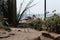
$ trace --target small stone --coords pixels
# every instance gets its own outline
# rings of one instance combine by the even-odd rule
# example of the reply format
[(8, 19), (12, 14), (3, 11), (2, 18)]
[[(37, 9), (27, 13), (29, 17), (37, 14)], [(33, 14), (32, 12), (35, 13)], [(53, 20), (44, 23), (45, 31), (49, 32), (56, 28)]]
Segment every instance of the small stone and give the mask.
[(16, 35), (14, 33), (10, 33), (10, 35)]
[(9, 35), (15, 35), (15, 33), (13, 32), (9, 32)]
[(22, 30), (18, 30), (18, 32), (20, 31)]

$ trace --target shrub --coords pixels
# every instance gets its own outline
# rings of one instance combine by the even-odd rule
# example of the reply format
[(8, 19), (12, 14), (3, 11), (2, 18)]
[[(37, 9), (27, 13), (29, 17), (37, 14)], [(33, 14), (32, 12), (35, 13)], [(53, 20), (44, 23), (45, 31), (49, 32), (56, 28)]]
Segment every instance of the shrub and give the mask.
[(60, 16), (59, 16), (56, 14), (55, 14), (51, 17), (50, 17), (45, 21), (46, 23), (47, 28), (50, 28), (50, 31), (54, 31), (55, 32), (60, 33)]
[(3, 29), (9, 32), (12, 30), (8, 27), (1, 24), (0, 25), (0, 29)]
[(37, 19), (30, 23), (30, 27), (37, 30), (41, 31), (42, 29), (42, 20), (38, 18), (39, 19)]

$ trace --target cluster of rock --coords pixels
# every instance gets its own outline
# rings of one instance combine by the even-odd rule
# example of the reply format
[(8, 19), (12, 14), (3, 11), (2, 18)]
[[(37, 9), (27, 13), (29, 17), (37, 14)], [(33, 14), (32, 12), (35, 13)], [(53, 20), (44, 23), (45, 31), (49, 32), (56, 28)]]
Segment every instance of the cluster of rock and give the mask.
[[(16, 34), (17, 32), (21, 32), (20, 28), (19, 30), (14, 30), (10, 32), (7, 32), (3, 30), (2, 32), (0, 29), (0, 38), (7, 38), (11, 36)], [(53, 39), (54, 40), (60, 40), (60, 36), (57, 36), (47, 32), (42, 32), (42, 36)], [(42, 40), (40, 35), (39, 37), (38, 35), (38, 37), (31, 39), (34, 40)], [(15, 32), (16, 32), (16, 33), (15, 34)]]
[(7, 38), (11, 36), (11, 35), (15, 35), (15, 33), (4, 31), (0, 31), (0, 38)]

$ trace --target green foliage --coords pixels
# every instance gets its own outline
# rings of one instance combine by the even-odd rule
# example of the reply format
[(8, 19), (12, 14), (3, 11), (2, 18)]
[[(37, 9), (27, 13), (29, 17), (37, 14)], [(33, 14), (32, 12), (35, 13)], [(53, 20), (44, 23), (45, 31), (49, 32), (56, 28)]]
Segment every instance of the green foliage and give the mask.
[(9, 32), (12, 30), (10, 28), (3, 25), (2, 24), (1, 22), (0, 24), (0, 29), (3, 29)]
[(0, 16), (0, 20), (4, 19), (2, 18), (4, 17)]
[(45, 22), (48, 30), (49, 27), (50, 29), (50, 31), (54, 31), (55, 32), (60, 33), (60, 16), (59, 16), (56, 14), (55, 14), (51, 17), (47, 18)]
[(6, 27), (2, 28), (9, 32), (12, 30), (8, 27)]
[(38, 18), (39, 19), (35, 20), (31, 23), (30, 22), (30, 27), (34, 29), (39, 30), (39, 31), (42, 30), (42, 20)]

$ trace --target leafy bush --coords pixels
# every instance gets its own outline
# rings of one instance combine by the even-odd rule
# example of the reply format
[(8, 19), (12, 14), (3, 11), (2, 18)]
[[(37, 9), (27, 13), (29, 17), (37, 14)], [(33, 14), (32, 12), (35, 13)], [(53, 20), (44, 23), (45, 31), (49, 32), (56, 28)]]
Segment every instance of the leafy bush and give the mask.
[(4, 26), (0, 23), (0, 29), (3, 29), (9, 32), (12, 30), (8, 27)]
[(30, 23), (30, 27), (34, 29), (39, 30), (39, 31), (42, 30), (42, 20), (38, 18), (39, 19), (37, 19)]
[(46, 23), (47, 28), (50, 28), (50, 31), (54, 31), (55, 32), (60, 33), (60, 16), (59, 16), (56, 14), (55, 14), (51, 17), (50, 17), (45, 21)]

